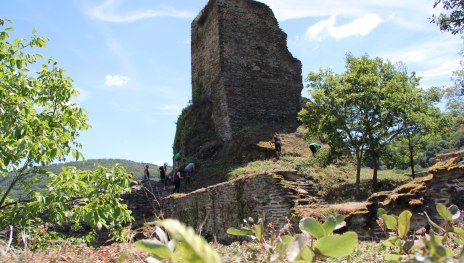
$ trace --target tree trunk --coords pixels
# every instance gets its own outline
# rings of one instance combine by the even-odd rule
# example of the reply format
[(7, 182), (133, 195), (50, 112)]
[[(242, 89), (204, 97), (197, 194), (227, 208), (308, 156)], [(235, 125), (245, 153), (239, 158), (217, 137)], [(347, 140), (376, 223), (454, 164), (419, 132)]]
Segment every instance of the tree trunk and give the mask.
[(360, 193), (360, 181), (361, 165), (361, 161), (362, 157), (357, 149), (356, 154), (356, 161), (357, 165), (356, 172), (356, 183), (355, 196), (357, 200), (359, 200), (361, 196)]
[(372, 185), (374, 190), (377, 190), (378, 186), (378, 164), (379, 162), (377, 154), (373, 154), (373, 166), (374, 164), (373, 173), (373, 180)]
[(412, 144), (412, 138), (409, 137), (408, 139), (409, 155), (409, 160), (411, 168), (411, 174), (413, 179), (415, 179), (414, 162), (414, 150)]

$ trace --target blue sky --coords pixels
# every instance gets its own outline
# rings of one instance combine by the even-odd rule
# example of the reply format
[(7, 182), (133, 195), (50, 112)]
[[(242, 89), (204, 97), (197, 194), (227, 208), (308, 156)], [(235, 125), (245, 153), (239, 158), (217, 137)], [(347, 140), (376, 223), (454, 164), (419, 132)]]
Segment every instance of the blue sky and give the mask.
[[(207, 2), (206, 0), (65, 0), (12, 0), (1, 3), (0, 18), (13, 19), (14, 37), (30, 37), (33, 28), (37, 28), (37, 34), (47, 36), (50, 40), (46, 48), (40, 51), (45, 57), (53, 57), (74, 81), (74, 85), (81, 94), (74, 100), (89, 112), (90, 130), (81, 132), (79, 141), (83, 146), (82, 151), (87, 159), (102, 158), (119, 158), (142, 162), (161, 163), (165, 161), (172, 164), (172, 147), (175, 131), (175, 123), (182, 108), (186, 107), (191, 97), (190, 30), (191, 21)], [(261, 0), (271, 7), (282, 29), (287, 33), (289, 50), (303, 65), (303, 78), (311, 71), (329, 67), (339, 74), (344, 70), (345, 54), (350, 51), (356, 57), (367, 53), (372, 57), (380, 57), (394, 62), (403, 61), (410, 71), (416, 71), (422, 78), (421, 87), (450, 85), (451, 72), (459, 68), (459, 51), (464, 47), (460, 37), (439, 31), (435, 25), (429, 23), (428, 18), (439, 11), (433, 9), (434, 0), (333, 0), (329, 1), (303, 0)]]

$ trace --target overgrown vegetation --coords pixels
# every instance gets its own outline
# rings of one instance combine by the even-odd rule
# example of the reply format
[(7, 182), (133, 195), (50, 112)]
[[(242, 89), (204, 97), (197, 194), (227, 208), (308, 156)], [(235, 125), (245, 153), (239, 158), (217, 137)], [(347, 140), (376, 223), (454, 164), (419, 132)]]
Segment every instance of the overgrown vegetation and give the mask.
[[(73, 97), (77, 96), (77, 91), (72, 85), (72, 81), (53, 59), (49, 59), (43, 64), (39, 64), (43, 59), (41, 55), (33, 52), (46, 46), (47, 37), (38, 37), (34, 28), (30, 40), (19, 38), (10, 41), (9, 33), (15, 30), (11, 27), (5, 27), (12, 21), (0, 19), (0, 174), (10, 180), (5, 180), (8, 184), (0, 193), (0, 229), (5, 238), (7, 232), (11, 241), (18, 245), (22, 239), (23, 244), (31, 244), (35, 247), (42, 246), (49, 239), (59, 239), (58, 228), (69, 227), (71, 231), (85, 230), (81, 242), (86, 241), (92, 244), (96, 235), (94, 230), (104, 228), (109, 231), (109, 235), (120, 241), (123, 237), (122, 226), (133, 219), (126, 205), (121, 204), (118, 196), (130, 190), (131, 176), (123, 167), (117, 166), (110, 169), (98, 167), (93, 171), (80, 171), (73, 167), (63, 168), (59, 174), (44, 171), (45, 166), (57, 161), (63, 161), (70, 155), (77, 160), (84, 158), (77, 149), (81, 146), (77, 141), (80, 132), (89, 128), (86, 111), (73, 102)], [(33, 188), (39, 180), (40, 173), (50, 178), (45, 192), (41, 193)], [(23, 189), (24, 195), (21, 199), (12, 199), (11, 190), (18, 185)], [(37, 72), (30, 71), (37, 68)]]

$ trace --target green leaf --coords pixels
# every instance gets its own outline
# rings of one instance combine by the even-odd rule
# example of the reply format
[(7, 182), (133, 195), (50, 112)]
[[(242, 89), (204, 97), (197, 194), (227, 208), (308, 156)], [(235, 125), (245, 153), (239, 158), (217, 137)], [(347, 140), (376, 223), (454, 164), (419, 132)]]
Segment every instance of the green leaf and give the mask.
[(231, 235), (238, 236), (247, 236), (252, 235), (254, 234), (252, 230), (248, 229), (243, 229), (245, 228), (238, 229), (233, 227), (229, 227), (226, 232)]
[(457, 227), (451, 227), (451, 231), (449, 232), (453, 232), (460, 235), (464, 235), (464, 229)]
[(189, 252), (184, 254), (187, 258), (183, 259), (187, 262), (192, 261), (198, 262), (211, 263), (218, 263), (222, 261), (217, 252), (210, 247), (203, 237), (196, 235), (194, 230), (190, 227), (186, 226), (177, 220), (173, 219), (166, 219), (161, 221), (157, 221), (157, 224), (163, 227), (171, 234), (172, 238), (176, 240), (181, 242), (182, 247), (184, 248)]
[(312, 218), (304, 218), (300, 220), (299, 225), (300, 230), (311, 234), (313, 237), (318, 238), (325, 236), (325, 231), (322, 225), (316, 220)]
[(399, 215), (398, 220), (398, 234), (401, 239), (405, 239), (408, 232), (410, 228), (410, 220), (412, 216), (412, 214), (410, 211), (406, 210)]
[(337, 230), (345, 226), (346, 226), (345, 217), (342, 215), (338, 215), (334, 218), (336, 218), (336, 225), (335, 230)]
[(350, 255), (356, 247), (358, 241), (358, 237), (355, 232), (349, 231), (342, 235), (338, 235), (326, 236), (318, 240), (315, 246), (315, 250), (319, 253), (325, 256), (332, 257), (342, 257)]
[(332, 233), (335, 228), (337, 224), (337, 221), (335, 217), (331, 216), (327, 218), (323, 225), (324, 231), (325, 231), (325, 235), (328, 235)]
[(436, 209), (439, 214), (446, 220), (448, 221), (452, 221), (453, 219), (452, 215), (450, 214), (448, 210), (443, 204), (439, 203), (436, 205)]
[(425, 214), (430, 225), (443, 232), (446, 232), (445, 229), (444, 229), (440, 226), (431, 220), (427, 213), (425, 211), (424, 214)]
[(134, 243), (135, 247), (144, 250), (144, 251), (149, 253), (155, 257), (160, 260), (164, 260), (172, 258), (173, 254), (168, 247), (159, 241), (157, 240), (140, 240)]
[(297, 258), (303, 260), (303, 262), (313, 262), (313, 259), (315, 255), (313, 251), (306, 245), (301, 250)]
[(298, 258), (302, 250), (306, 245), (308, 243), (308, 239), (304, 236), (300, 234), (301, 235), (296, 235), (289, 243), (286, 251), (287, 259), (291, 262), (292, 262), (299, 259)]
[(383, 215), (387, 215), (388, 214), (386, 210), (382, 208), (378, 208), (377, 212), (377, 216), (378, 218), (382, 218)]
[(263, 237), (263, 225), (258, 223), (254, 226), (255, 230), (255, 235), (258, 241), (262, 241)]
[(389, 247), (396, 246), (396, 242), (400, 239), (396, 236), (390, 236), (388, 239), (383, 242), (383, 245), (387, 247)]
[(396, 230), (397, 226), (397, 218), (395, 216), (391, 215), (384, 214), (380, 217), (384, 220), (386, 228), (392, 230)]

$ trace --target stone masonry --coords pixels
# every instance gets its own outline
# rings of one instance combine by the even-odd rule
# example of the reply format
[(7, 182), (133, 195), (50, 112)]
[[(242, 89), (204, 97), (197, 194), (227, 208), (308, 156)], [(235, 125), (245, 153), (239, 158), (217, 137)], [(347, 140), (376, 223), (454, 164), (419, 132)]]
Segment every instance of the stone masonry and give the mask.
[(162, 200), (162, 210), (164, 218), (176, 218), (198, 230), (204, 236), (210, 239), (214, 237), (220, 242), (227, 242), (234, 238), (226, 233), (227, 228), (232, 227), (238, 228), (246, 218), (252, 217), (255, 221), (259, 218), (265, 218), (266, 224), (271, 223), (278, 229), (286, 225), (292, 217), (292, 207), (310, 202), (316, 204), (322, 201), (318, 196), (317, 185), (308, 183), (301, 174), (291, 171), (275, 171), (246, 175), (230, 181), (199, 189), (188, 194), (172, 195)]
[[(295, 225), (301, 214), (301, 208), (311, 209), (326, 205), (317, 194), (317, 184), (312, 184), (310, 180), (294, 171), (274, 171), (258, 174), (246, 175), (233, 180), (197, 190), (188, 194), (172, 195), (162, 199), (161, 205), (164, 218), (176, 218), (200, 231), (205, 236), (210, 238), (214, 236), (220, 241), (230, 241), (231, 237), (226, 234), (226, 229), (230, 227), (239, 227), (244, 218), (252, 217), (255, 219), (264, 215), (267, 223), (271, 223), (278, 228), (282, 227), (288, 222), (287, 218)], [(360, 240), (383, 239), (385, 235), (375, 222), (377, 208), (382, 207), (392, 214), (398, 215), (406, 209), (412, 210), (411, 229), (418, 229), (426, 224), (425, 211), (435, 222), (440, 223), (435, 207), (438, 202), (447, 206), (454, 204), (463, 209), (464, 205), (464, 150), (458, 154), (444, 160), (429, 169), (430, 176), (417, 179), (390, 192), (382, 192), (372, 195), (368, 200), (364, 208), (345, 214), (347, 223), (346, 230), (357, 231)]]
[(195, 94), (209, 98), (213, 103), (211, 116), (218, 137), (225, 141), (233, 139), (235, 134), (248, 125), (254, 125), (265, 122), (270, 123), (277, 122), (281, 124), (286, 123), (289, 127), (296, 128), (296, 117), (300, 107), (300, 100), (302, 87), (301, 72), (301, 62), (293, 57), (287, 49), (286, 40), (286, 34), (280, 29), (271, 9), (265, 4), (251, 0), (210, 0), (197, 17), (192, 23), (191, 49), (192, 63), (192, 84), (193, 104), (197, 98)]

